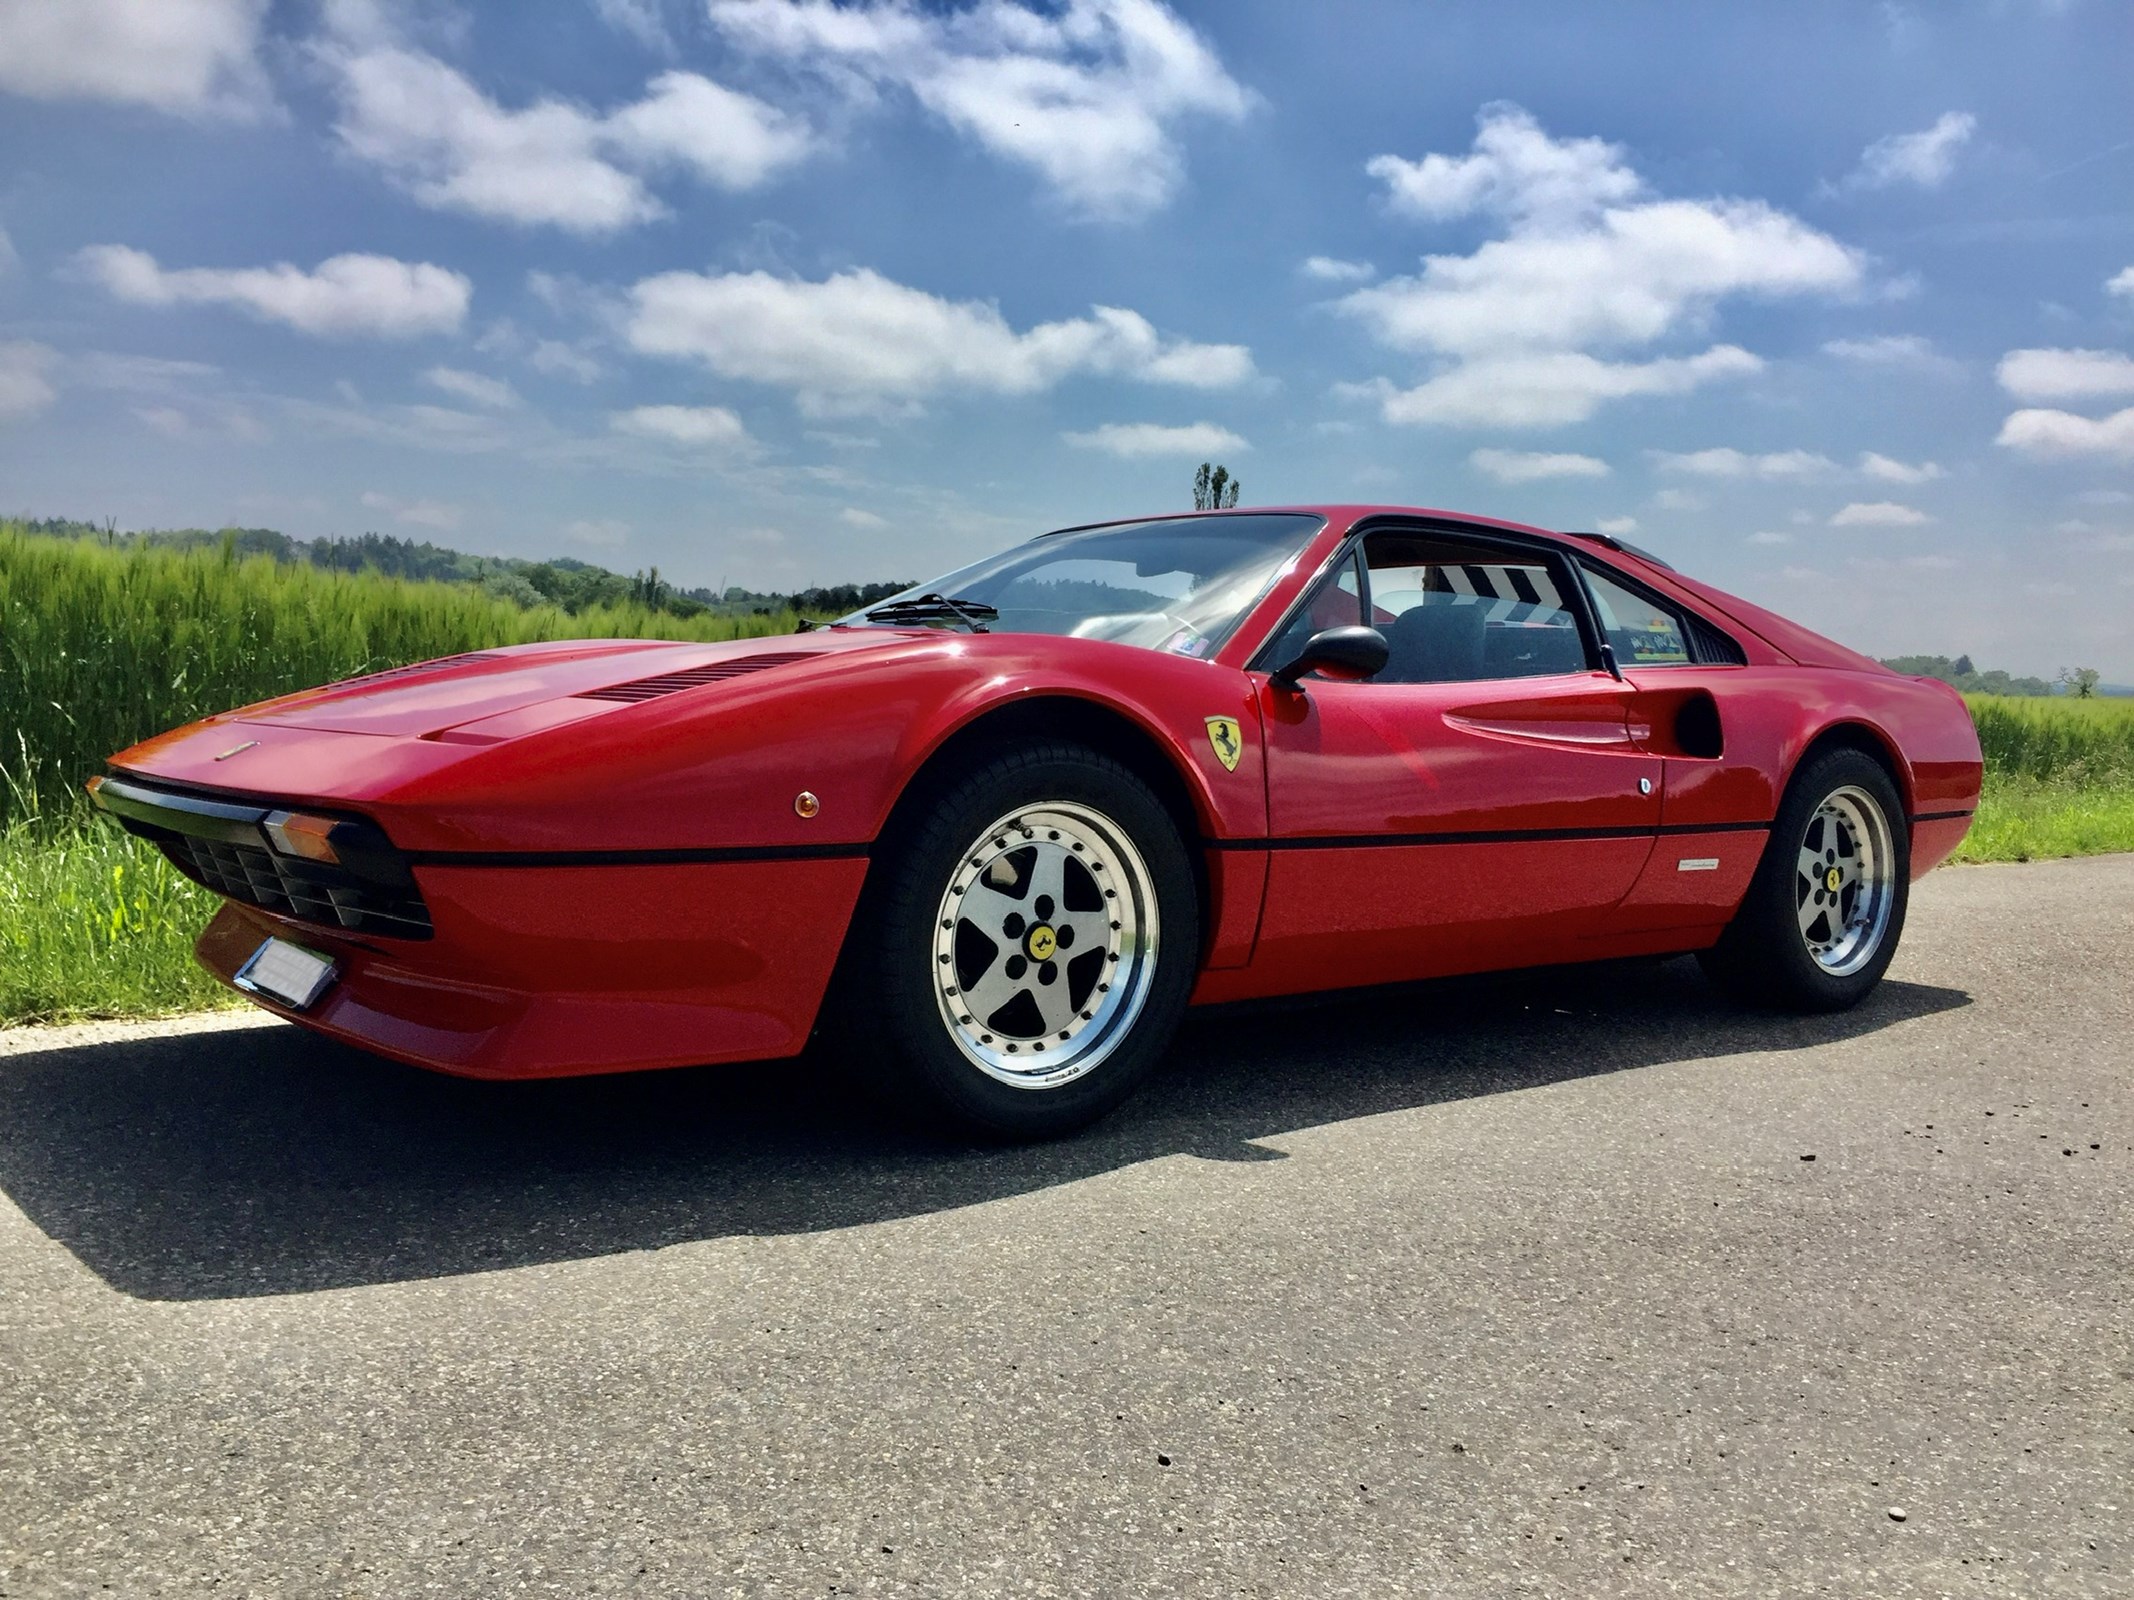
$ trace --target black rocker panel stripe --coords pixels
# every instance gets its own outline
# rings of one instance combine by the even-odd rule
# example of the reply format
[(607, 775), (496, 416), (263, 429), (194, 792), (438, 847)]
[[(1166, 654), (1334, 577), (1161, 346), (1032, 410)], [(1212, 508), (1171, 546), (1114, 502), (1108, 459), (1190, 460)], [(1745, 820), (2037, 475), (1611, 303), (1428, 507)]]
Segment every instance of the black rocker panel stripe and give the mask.
[(414, 851), (405, 853), (405, 859), (414, 866), (513, 868), (692, 864), (802, 860), (863, 859), (870, 855), (870, 844), (863, 842), (781, 846), (536, 852), (532, 851)]
[(1730, 832), (1768, 832), (1770, 822), (1736, 822), (1649, 827), (1459, 831), (1241, 839), (1206, 839), (1206, 847), (1219, 850), (1276, 850), (1360, 848), (1647, 838)]

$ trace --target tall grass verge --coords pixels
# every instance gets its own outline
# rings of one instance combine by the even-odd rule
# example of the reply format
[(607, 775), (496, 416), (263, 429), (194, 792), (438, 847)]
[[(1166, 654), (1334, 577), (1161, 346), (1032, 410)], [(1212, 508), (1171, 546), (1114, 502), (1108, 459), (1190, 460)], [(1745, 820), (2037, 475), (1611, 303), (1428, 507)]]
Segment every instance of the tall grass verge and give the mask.
[(2134, 700), (1968, 696), (1986, 764), (1984, 793), (1974, 825), (1953, 859), (1962, 862), (2004, 862), (2134, 850)]
[(479, 648), (570, 637), (639, 637), (710, 641), (790, 632), (795, 616), (683, 618), (634, 606), (589, 609), (574, 615), (549, 607), (526, 609), (469, 588), (236, 557), (233, 549), (109, 549), (86, 542), (32, 538), (0, 520), (0, 777), (0, 822), (34, 811), (52, 825), (71, 826), (80, 814), (79, 786), (111, 752), (200, 716), (352, 675)]

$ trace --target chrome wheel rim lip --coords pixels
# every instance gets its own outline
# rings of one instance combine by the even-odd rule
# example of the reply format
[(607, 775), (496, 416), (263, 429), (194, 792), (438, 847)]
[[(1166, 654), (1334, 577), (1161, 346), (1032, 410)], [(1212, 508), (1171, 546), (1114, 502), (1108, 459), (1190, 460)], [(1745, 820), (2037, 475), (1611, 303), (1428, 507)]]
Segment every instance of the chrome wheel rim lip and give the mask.
[(1894, 909), (1896, 860), (1890, 826), (1881, 803), (1861, 787), (1844, 786), (1827, 795), (1809, 819), (1799, 843), (1793, 882), (1797, 925), (1809, 956), (1831, 977), (1846, 977), (1864, 968), (1881, 948)]
[[(1160, 922), (1153, 877), (1125, 830), (1100, 812), (1077, 802), (1046, 800), (1006, 812), (975, 837), (962, 853), (936, 908), (930, 974), (942, 1023), (964, 1058), (995, 1081), (1025, 1091), (1055, 1088), (1085, 1076), (1119, 1049), (1148, 998), (1158, 959)], [(1054, 982), (1044, 984), (1024, 933), (1010, 937), (1003, 929), (1011, 912), (1032, 926), (1031, 915), (1044, 892), (1054, 897), (1053, 916), (1036, 920), (1049, 929), (1072, 929), (1074, 955), (1057, 957)], [(1028, 993), (1048, 1026), (1040, 1032), (1003, 1032), (988, 1021), (1020, 993)], [(966, 921), (996, 946), (997, 953), (978, 975), (958, 971), (958, 937)], [(1100, 911), (1068, 910), (1063, 880), (1080, 869), (1099, 892)], [(1069, 964), (1097, 948), (1104, 953), (1097, 976), (1075, 1006)], [(1018, 873), (1023, 852), (1035, 852), (1020, 894), (999, 883), (1000, 872)], [(1009, 955), (1023, 957), (1024, 975), (1008, 977)], [(974, 977), (967, 993), (962, 977)]]

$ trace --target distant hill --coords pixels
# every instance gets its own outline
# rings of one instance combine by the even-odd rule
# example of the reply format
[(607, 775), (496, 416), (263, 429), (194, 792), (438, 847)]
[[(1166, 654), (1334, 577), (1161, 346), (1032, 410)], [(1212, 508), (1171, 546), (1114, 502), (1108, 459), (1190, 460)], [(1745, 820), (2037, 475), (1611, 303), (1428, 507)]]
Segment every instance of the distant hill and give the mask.
[(1968, 654), (1954, 658), (1919, 655), (1884, 659), (1882, 665), (1908, 675), (1932, 677), (1951, 684), (1963, 692), (2016, 696), (2051, 696), (2057, 692), (2054, 683), (2037, 677), (2018, 677), (2001, 670), (1978, 671)]
[(820, 587), (787, 593), (760, 593), (731, 585), (721, 594), (705, 588), (681, 589), (662, 578), (656, 567), (626, 576), (575, 558), (559, 557), (542, 561), (472, 555), (440, 545), (379, 534), (299, 540), (269, 528), (244, 528), (123, 531), (62, 518), (22, 519), (9, 523), (21, 532), (48, 537), (86, 540), (122, 548), (145, 546), (184, 548), (223, 546), (239, 557), (261, 556), (338, 571), (369, 571), (409, 580), (465, 584), (526, 607), (553, 605), (573, 615), (590, 607), (630, 602), (684, 617), (709, 612), (774, 614), (789, 609), (816, 615), (844, 614), (910, 587), (910, 581)]

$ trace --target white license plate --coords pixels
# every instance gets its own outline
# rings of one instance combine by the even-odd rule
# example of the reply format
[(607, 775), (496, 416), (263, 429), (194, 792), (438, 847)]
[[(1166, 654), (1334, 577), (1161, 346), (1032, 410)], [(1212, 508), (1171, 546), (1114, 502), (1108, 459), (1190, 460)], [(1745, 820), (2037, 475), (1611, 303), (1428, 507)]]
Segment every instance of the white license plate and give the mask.
[(260, 945), (233, 977), (234, 985), (302, 1011), (312, 1005), (334, 979), (336, 968), (332, 959), (272, 936)]

